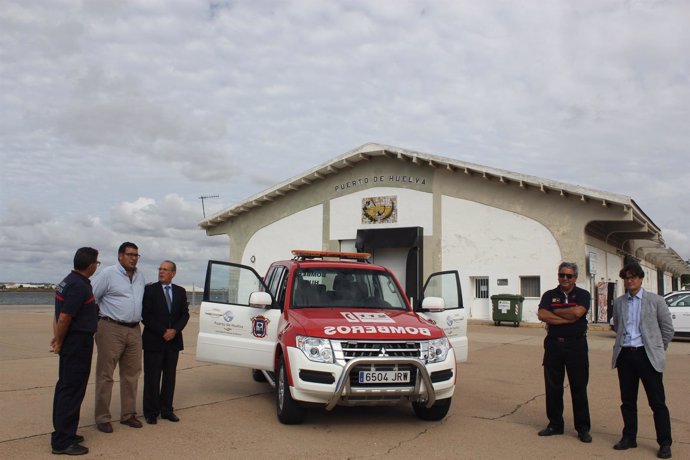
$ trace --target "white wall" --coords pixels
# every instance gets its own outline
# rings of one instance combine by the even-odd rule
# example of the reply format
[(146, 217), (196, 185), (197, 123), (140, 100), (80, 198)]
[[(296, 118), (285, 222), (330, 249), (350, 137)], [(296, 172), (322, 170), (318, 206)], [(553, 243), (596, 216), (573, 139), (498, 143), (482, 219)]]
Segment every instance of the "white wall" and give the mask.
[[(378, 229), (420, 226), (424, 228), (424, 235), (429, 236), (433, 234), (433, 195), (429, 193), (397, 188), (384, 187), (368, 189), (331, 200), (330, 205), (330, 240), (344, 240), (356, 238), (357, 229), (368, 229), (373, 228)], [(398, 208), (397, 223), (391, 224), (378, 224), (362, 223), (362, 197), (397, 196)]]
[[(259, 230), (251, 237), (246, 246), (242, 258), (242, 264), (252, 266), (262, 277), (273, 261), (292, 258), (291, 250), (295, 249), (316, 250), (322, 250), (323, 205), (317, 205), (281, 219)], [(253, 255), (255, 258), (255, 262), (250, 261)]]
[[(489, 276), (489, 295), (502, 294), (520, 294), (520, 276), (540, 276), (541, 292), (557, 286), (557, 268), (561, 260), (560, 250), (555, 239), (548, 229), (539, 223), (522, 215), (466, 200), (442, 196), (442, 253), (444, 270), (458, 270), (460, 274), (464, 299), (469, 306), (474, 295), (474, 286), (470, 284), (470, 276)], [(523, 320), (527, 322), (538, 322), (536, 314), (540, 298), (527, 298), (523, 303)], [(473, 318), (491, 319), (491, 306), (489, 305), (472, 309), (471, 314)], [(497, 279), (508, 279), (508, 286), (497, 286)]]
[(673, 278), (671, 274), (668, 272), (664, 272), (664, 292), (661, 294), (665, 294), (672, 291), (672, 286), (673, 286), (672, 282)]
[(654, 293), (658, 293), (657, 271), (656, 267), (652, 264), (646, 261), (640, 261), (640, 264), (645, 274), (642, 284), (642, 288), (650, 292)]

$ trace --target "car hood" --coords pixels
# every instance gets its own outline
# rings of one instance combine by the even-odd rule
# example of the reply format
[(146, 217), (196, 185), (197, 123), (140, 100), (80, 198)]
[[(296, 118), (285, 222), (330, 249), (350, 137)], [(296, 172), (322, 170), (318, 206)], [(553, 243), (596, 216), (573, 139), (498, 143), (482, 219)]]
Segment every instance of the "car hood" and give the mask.
[(342, 339), (397, 340), (423, 340), (443, 337), (443, 331), (432, 323), (409, 311), (358, 309), (339, 309), (306, 308), (290, 310), (289, 320), (294, 325), (299, 324), (303, 330), (305, 335), (319, 337)]

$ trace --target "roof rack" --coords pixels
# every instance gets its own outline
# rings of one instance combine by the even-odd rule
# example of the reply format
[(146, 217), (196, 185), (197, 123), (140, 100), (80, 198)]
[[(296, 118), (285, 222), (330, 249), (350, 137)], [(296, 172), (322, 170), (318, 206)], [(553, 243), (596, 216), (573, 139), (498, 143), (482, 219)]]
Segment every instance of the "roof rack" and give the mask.
[(327, 251), (305, 250), (292, 250), (293, 258), (295, 260), (317, 259), (315, 258), (323, 259), (328, 258), (356, 260), (361, 261), (368, 261), (372, 254), (367, 253), (353, 253), (347, 252)]

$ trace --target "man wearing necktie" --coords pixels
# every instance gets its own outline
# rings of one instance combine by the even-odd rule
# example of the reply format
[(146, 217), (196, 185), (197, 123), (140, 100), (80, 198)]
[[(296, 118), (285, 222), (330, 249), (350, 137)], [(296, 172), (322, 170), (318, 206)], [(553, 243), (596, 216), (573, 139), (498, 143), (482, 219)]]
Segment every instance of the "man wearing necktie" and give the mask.
[(179, 354), (183, 347), (182, 331), (189, 320), (189, 315), (186, 291), (182, 287), (172, 284), (172, 280), (176, 274), (176, 266), (174, 262), (167, 260), (160, 264), (159, 269), (158, 282), (146, 286), (143, 301), (142, 321), (145, 327), (142, 336), (142, 344), (144, 352), (144, 377), (143, 408), (145, 419), (148, 424), (156, 424), (158, 415), (165, 419), (175, 422), (180, 421), (173, 410), (173, 400), (175, 384), (176, 370)]

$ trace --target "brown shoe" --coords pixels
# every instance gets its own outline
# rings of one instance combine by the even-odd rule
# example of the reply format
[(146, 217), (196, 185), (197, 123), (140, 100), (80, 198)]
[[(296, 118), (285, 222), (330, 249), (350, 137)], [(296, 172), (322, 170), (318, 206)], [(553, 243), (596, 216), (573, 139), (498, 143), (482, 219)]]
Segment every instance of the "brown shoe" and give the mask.
[(142, 428), (142, 424), (134, 415), (129, 418), (125, 420), (121, 420), (120, 423), (128, 426), (134, 428)]
[(111, 433), (113, 432), (113, 428), (110, 422), (105, 422), (103, 423), (99, 423), (96, 425), (98, 430), (104, 433)]

